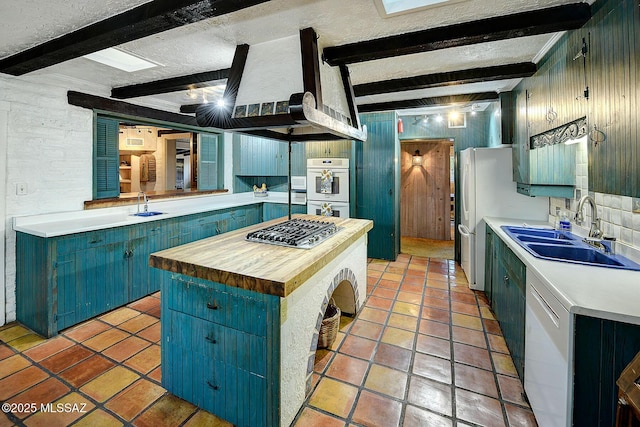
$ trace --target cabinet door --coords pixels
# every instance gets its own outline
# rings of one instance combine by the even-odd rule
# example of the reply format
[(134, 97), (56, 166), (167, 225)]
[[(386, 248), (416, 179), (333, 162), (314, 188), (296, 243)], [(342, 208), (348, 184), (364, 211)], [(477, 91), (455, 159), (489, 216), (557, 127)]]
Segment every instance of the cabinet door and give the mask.
[(242, 135), (234, 134), (234, 150), (236, 165), (235, 175), (252, 176), (273, 176), (277, 175), (278, 165), (278, 161), (282, 158), (282, 154), (279, 150), (279, 142), (254, 136)]
[(529, 132), (527, 116), (527, 103), (528, 91), (526, 88), (516, 94), (515, 122), (515, 137), (512, 151), (513, 161), (513, 180), (516, 182), (529, 184)]
[(217, 212), (209, 212), (199, 215), (193, 222), (193, 240), (197, 240), (217, 235), (222, 233), (221, 224), (222, 215)]
[(306, 143), (292, 143), (291, 164), (291, 176), (306, 176)]
[(221, 135), (211, 134), (200, 134), (200, 140), (198, 146), (198, 189), (203, 190), (211, 190), (220, 188), (219, 182), (222, 180), (222, 170), (220, 158), (220, 148), (221, 144), (219, 141)]
[(493, 279), (494, 281), (493, 272), (496, 255), (494, 240), (494, 233), (489, 226), (486, 227), (485, 254), (485, 293), (489, 302), (491, 303), (492, 299)]
[(78, 304), (78, 321), (90, 318), (125, 304), (129, 301), (128, 283), (129, 271), (126, 242), (117, 242), (87, 249), (76, 253), (77, 278), (75, 292)]
[(128, 288), (129, 293), (127, 299), (123, 304), (127, 302), (136, 300), (153, 292), (159, 288), (159, 283), (152, 284), (149, 263), (149, 256), (151, 252), (151, 239), (145, 236), (131, 239), (126, 243), (125, 256), (127, 259), (129, 273)]

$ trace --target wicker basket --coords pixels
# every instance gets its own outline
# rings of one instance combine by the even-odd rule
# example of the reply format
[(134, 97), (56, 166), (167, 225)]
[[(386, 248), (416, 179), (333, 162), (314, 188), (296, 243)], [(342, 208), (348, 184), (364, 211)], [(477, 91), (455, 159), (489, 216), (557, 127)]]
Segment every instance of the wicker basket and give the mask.
[(327, 348), (332, 345), (336, 338), (340, 323), (341, 310), (331, 301), (328, 305), (323, 318), (321, 327), (319, 333), (317, 348)]

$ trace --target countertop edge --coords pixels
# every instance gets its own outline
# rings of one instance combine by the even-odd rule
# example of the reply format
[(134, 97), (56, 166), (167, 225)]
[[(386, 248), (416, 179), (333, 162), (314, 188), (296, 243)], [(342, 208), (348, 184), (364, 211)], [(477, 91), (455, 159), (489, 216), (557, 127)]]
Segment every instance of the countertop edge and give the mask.
[[(251, 275), (227, 270), (210, 265), (206, 266), (171, 257), (174, 248), (150, 254), (149, 265), (152, 267), (188, 276), (261, 293), (284, 297), (288, 296), (304, 283), (303, 278), (307, 278), (319, 271), (346, 250), (355, 242), (373, 228), (373, 221), (365, 219), (347, 218), (332, 218), (338, 221), (360, 222), (356, 229), (351, 231), (345, 238), (345, 229), (322, 244), (309, 250), (292, 248), (286, 248), (295, 251), (317, 251), (312, 262), (282, 280), (275, 280), (255, 274)], [(226, 243), (237, 243), (238, 239), (250, 231), (268, 226), (280, 222), (283, 218), (273, 220), (250, 226), (237, 230), (186, 244), (180, 246), (192, 248), (196, 247), (206, 250), (206, 246), (211, 245), (219, 247)], [(265, 249), (277, 247), (262, 243), (246, 242), (250, 244), (264, 245), (258, 247)], [(343, 240), (336, 244), (328, 247), (322, 245), (342, 237)], [(306, 216), (301, 213), (293, 217)]]
[[(595, 267), (538, 259), (530, 254), (501, 229), (501, 225), (522, 225), (522, 221), (506, 218), (486, 217), (485, 222), (507, 245), (525, 265), (533, 271), (547, 286), (552, 293), (565, 308), (572, 314), (576, 314), (640, 325), (640, 307), (637, 303), (640, 299), (640, 272), (610, 269), (603, 267)], [(552, 226), (548, 223), (541, 221), (526, 221), (531, 225)], [(584, 292), (585, 287), (589, 287), (589, 292)]]
[[(140, 224), (150, 222), (194, 214), (262, 203), (287, 204), (287, 193), (272, 193), (267, 197), (255, 198), (251, 192), (227, 194), (223, 193), (173, 200), (151, 201), (148, 210), (166, 212), (161, 215), (146, 217), (131, 216), (135, 211), (135, 205), (67, 212), (57, 212), (26, 216), (16, 216), (12, 218), (12, 229), (17, 232), (25, 233), (44, 238), (58, 237), (72, 234)], [(292, 203), (292, 205), (306, 205), (302, 203)]]

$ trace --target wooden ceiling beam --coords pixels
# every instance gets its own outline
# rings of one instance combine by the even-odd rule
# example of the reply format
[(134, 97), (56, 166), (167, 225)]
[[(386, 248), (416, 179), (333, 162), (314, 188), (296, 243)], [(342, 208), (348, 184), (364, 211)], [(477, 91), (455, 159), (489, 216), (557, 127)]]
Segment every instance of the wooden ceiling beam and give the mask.
[(333, 66), (343, 64), (355, 63), (467, 45), (575, 29), (582, 27), (591, 18), (591, 8), (586, 2), (570, 4), (484, 19), (408, 33), (331, 47), (326, 47), (323, 51), (323, 59)]
[(135, 8), (77, 30), (0, 60), (0, 72), (13, 75), (21, 75), (75, 58), (94, 52), (213, 17), (227, 14), (265, 2), (270, 0), (154, 0)]
[(383, 111), (390, 111), (404, 109), (426, 107), (447, 105), (454, 104), (462, 104), (472, 102), (490, 101), (499, 100), (499, 95), (495, 92), (484, 92), (480, 93), (455, 95), (407, 100), (365, 104), (358, 105), (358, 109), (360, 113), (376, 112)]
[(512, 64), (446, 72), (369, 83), (354, 85), (354, 90), (355, 96), (364, 96), (377, 94), (397, 92), (463, 84), (528, 77), (532, 76), (536, 72), (537, 68), (535, 63), (528, 62)]
[(123, 99), (167, 93), (213, 86), (213, 82), (227, 79), (229, 75), (229, 69), (219, 70), (199, 73), (143, 83), (113, 88), (111, 92), (111, 98)]

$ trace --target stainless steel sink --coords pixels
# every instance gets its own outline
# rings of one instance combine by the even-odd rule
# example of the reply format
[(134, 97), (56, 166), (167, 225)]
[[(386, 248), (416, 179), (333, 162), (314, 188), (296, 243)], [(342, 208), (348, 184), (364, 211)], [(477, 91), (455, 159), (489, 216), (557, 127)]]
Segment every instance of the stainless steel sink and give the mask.
[(153, 211), (148, 211), (146, 212), (140, 212), (132, 214), (134, 216), (147, 217), (159, 215), (163, 214), (163, 212)]
[(545, 229), (511, 226), (502, 226), (501, 228), (515, 241), (522, 247), (535, 257), (548, 260), (594, 266), (640, 271), (640, 265), (622, 256), (606, 253), (583, 242), (581, 238), (569, 232)]

